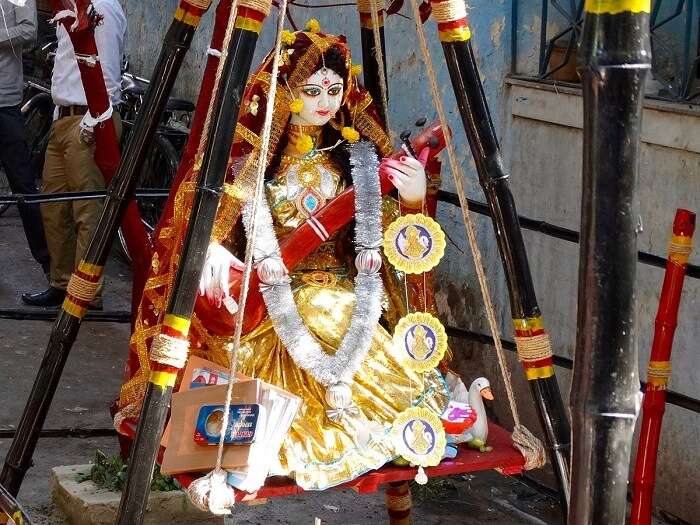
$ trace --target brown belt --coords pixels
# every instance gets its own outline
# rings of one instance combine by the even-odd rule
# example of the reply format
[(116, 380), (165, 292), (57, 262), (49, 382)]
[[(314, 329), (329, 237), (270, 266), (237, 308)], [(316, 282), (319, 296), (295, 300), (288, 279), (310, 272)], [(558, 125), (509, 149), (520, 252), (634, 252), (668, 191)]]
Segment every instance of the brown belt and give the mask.
[(81, 116), (86, 114), (88, 110), (88, 106), (78, 105), (71, 105), (69, 106), (58, 106), (58, 118), (60, 119), (65, 117), (74, 116)]

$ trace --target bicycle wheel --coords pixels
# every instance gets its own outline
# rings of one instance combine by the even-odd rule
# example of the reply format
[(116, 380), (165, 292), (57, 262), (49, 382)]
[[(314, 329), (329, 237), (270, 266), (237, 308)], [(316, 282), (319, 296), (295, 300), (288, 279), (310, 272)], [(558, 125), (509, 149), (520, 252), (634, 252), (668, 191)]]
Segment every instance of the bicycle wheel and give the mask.
[(38, 186), (42, 185), (40, 182), (42, 175), (45, 156), (52, 120), (52, 106), (47, 104), (37, 104), (24, 114), (26, 139), (30, 154), (31, 166)]
[[(161, 134), (157, 134), (154, 139), (153, 147), (149, 152), (140, 169), (137, 187), (147, 189), (166, 189), (170, 187), (178, 169), (179, 159), (178, 152), (169, 139)], [(168, 197), (144, 197), (137, 199), (137, 205), (146, 230), (149, 235), (155, 230), (164, 206)], [(123, 258), (130, 263), (131, 259), (121, 227), (118, 232), (118, 251)]]

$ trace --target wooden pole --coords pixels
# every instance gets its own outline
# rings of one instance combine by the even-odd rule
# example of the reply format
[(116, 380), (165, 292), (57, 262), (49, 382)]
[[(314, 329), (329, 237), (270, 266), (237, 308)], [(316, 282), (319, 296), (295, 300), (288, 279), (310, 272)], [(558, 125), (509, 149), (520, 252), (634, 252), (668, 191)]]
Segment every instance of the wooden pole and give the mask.
[(673, 226), (673, 236), (670, 243), (668, 259), (655, 322), (655, 329), (650, 358), (642, 411), (642, 422), (633, 480), (633, 499), (630, 525), (651, 525), (653, 493), (655, 483), (657, 455), (662, 422), (665, 409), (667, 384), (670, 379), (671, 369), (670, 359), (685, 275), (692, 244), (696, 214), (687, 210), (677, 209)]
[[(462, 0), (431, 0), (432, 12), (438, 24), (438, 30), (457, 103), (482, 187), (490, 209), (495, 233), (508, 287), (510, 304), (516, 339), (522, 343), (519, 349), (535, 338), (545, 341), (546, 335), (542, 314), (538, 305), (514, 199), (510, 189), (499, 145), (482, 85), (471, 43), (471, 34)], [(562, 509), (566, 512), (569, 482), (569, 452), (570, 428), (552, 363), (551, 348), (546, 354), (538, 359), (527, 359), (519, 352), (541, 424), (544, 430), (550, 459), (562, 493)], [(444, 7), (449, 3), (450, 9)]]
[[(202, 267), (210, 240), (216, 213), (220, 199), (242, 98), (262, 22), (267, 14), (245, 7), (238, 7), (235, 25), (224, 60), (219, 87), (213, 98), (211, 125), (204, 132), (209, 133), (202, 159), (193, 203), (176, 278), (166, 311), (160, 336), (176, 344), (186, 345), (190, 322), (196, 300)], [(118, 525), (138, 525), (143, 522), (153, 470), (179, 367), (151, 360), (151, 372), (147, 385), (136, 435), (130, 454), (127, 484), (122, 494), (117, 520)]]
[[(370, 94), (381, 115), (386, 119), (387, 108), (384, 108), (384, 100), (382, 95), (380, 70), (377, 58), (377, 50), (373, 27), (372, 4), (371, 0), (359, 0), (357, 4), (360, 21), (360, 35), (362, 50), (362, 61), (364, 86)], [(376, 16), (380, 38), (384, 70), (384, 78), (386, 78), (386, 53), (384, 31), (384, 0), (376, 0), (377, 11)], [(386, 85), (388, 99), (388, 84), (387, 87)]]
[(636, 343), (636, 273), (638, 213), (636, 190), (639, 157), (643, 93), (647, 73), (650, 67), (649, 22), (650, 0), (587, 0), (584, 5), (585, 15), (578, 62), (583, 84), (584, 118), (583, 167), (577, 337), (571, 393), (572, 435), (571, 501), (569, 524), (624, 523), (631, 446), (638, 407), (638, 357)]
[[(103, 210), (84, 257), (71, 279), (66, 298), (55, 322), (47, 347), (16, 433), (7, 455), (0, 479), (0, 483), (16, 496), (26, 472), (29, 468), (39, 435), (57, 388), (64, 367), (91, 298), (76, 285), (95, 283), (99, 280), (116, 232), (129, 207), (136, 211), (135, 203), (131, 198), (137, 182), (137, 175), (159, 121), (178, 71), (205, 7), (198, 7), (183, 0), (178, 8), (165, 40), (150, 86), (118, 169), (119, 153), (114, 129), (110, 122), (96, 128), (98, 155), (96, 160), (102, 171), (117, 170), (108, 191)], [(98, 61), (94, 68), (80, 67), (91, 113), (100, 114), (110, 105)], [(67, 27), (77, 53), (97, 54), (92, 26), (73, 32), (68, 29), (73, 18), (62, 21)], [(139, 241), (139, 250), (133, 250), (147, 260), (146, 247)], [(99, 155), (99, 148), (114, 148), (111, 155)], [(140, 236), (136, 230), (126, 237), (131, 238)], [(82, 17), (89, 3), (83, 6)], [(63, 4), (56, 2), (56, 10)], [(86, 72), (92, 78), (86, 79)]]

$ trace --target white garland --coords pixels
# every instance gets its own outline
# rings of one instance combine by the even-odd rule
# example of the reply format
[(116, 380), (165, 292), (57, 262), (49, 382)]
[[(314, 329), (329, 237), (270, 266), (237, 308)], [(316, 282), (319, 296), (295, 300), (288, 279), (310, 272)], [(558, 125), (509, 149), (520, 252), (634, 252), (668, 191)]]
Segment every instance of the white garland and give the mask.
[[(309, 372), (317, 381), (325, 386), (348, 391), (344, 401), (339, 402), (336, 395), (326, 396), (331, 408), (342, 411), (352, 408), (348, 384), (359, 369), (370, 347), (381, 313), (381, 302), (383, 294), (382, 281), (378, 271), (381, 265), (379, 250), (382, 242), (381, 195), (378, 171), (379, 163), (372, 145), (366, 141), (350, 145), (350, 160), (355, 191), (355, 217), (356, 221), (355, 238), (358, 272), (354, 280), (356, 299), (349, 327), (335, 355), (327, 354), (306, 327), (298, 311), (290, 285), (291, 281), (282, 261), (279, 243), (274, 232), (270, 209), (265, 198), (258, 206), (258, 226), (253, 245), (253, 255), (261, 282), (260, 288), (274, 329), (297, 366)], [(243, 211), (243, 219), (248, 235), (252, 217), (252, 203), (248, 202)]]

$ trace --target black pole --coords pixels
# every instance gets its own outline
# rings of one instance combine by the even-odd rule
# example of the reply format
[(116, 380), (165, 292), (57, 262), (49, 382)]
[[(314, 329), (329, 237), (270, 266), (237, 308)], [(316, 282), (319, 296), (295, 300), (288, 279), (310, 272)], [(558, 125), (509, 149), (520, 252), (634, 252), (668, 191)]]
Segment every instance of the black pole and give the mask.
[(624, 523), (631, 447), (638, 410), (638, 359), (636, 342), (635, 295), (638, 213), (637, 198), (635, 194), (639, 159), (643, 90), (650, 63), (649, 18), (650, 0), (621, 0), (614, 2), (587, 2), (578, 62), (583, 84), (584, 110), (584, 141), (577, 337), (570, 402), (573, 426), (571, 506), (569, 524)]
[[(362, 61), (364, 86), (370, 94), (383, 118), (386, 114), (386, 108), (384, 108), (384, 102), (381, 91), (381, 82), (373, 24), (372, 15), (370, 11), (364, 11), (371, 9), (371, 5), (369, 1), (358, 3), (358, 7), (360, 19), (360, 35), (362, 50)], [(384, 23), (383, 0), (377, 0), (378, 12), (377, 11), (378, 30), (380, 35), (381, 49), (383, 60), (384, 78), (387, 79), (386, 70), (386, 54), (384, 30)], [(386, 85), (388, 99), (388, 84), (387, 87)]]
[[(514, 199), (509, 184), (498, 142), (470, 41), (471, 33), (465, 17), (454, 20), (443, 20), (433, 8), (438, 24), (438, 30), (458, 106), (479, 177), (490, 211), (508, 287), (511, 311), (516, 337), (525, 338), (545, 335), (543, 319), (538, 305)], [(525, 368), (526, 375), (541, 424), (544, 430), (550, 459), (562, 493), (562, 508), (565, 513), (569, 497), (569, 455), (570, 427), (550, 357)], [(438, 2), (431, 0), (433, 6)]]
[(32, 525), (32, 522), (29, 516), (10, 493), (0, 484), (0, 523), (4, 523), (6, 518), (3, 513), (12, 520), (15, 525)]
[[(210, 240), (214, 221), (222, 190), (242, 98), (258, 37), (258, 32), (243, 28), (251, 25), (237, 22), (229, 44), (223, 66), (219, 89), (214, 95), (211, 125), (206, 132), (209, 136), (203, 156), (194, 199), (175, 281), (163, 323), (166, 328), (181, 339), (186, 339), (195, 303), (202, 267)], [(136, 435), (130, 454), (127, 484), (122, 494), (117, 521), (118, 525), (140, 525), (143, 521), (150, 490), (151, 479), (170, 402), (177, 369), (152, 363), (152, 372), (147, 385)], [(237, 19), (243, 18), (241, 11), (240, 7)]]
[[(122, 156), (122, 161), (108, 191), (103, 210), (84, 257), (85, 268), (93, 271), (91, 277), (98, 279), (107, 258), (116, 233), (137, 183), (138, 169), (143, 161), (185, 54), (190, 45), (203, 9), (183, 3), (188, 9), (179, 8), (167, 33), (165, 41), (142, 107), (137, 117), (131, 137)], [(51, 333), (47, 347), (13, 441), (7, 454), (0, 478), (0, 483), (12, 494), (16, 496), (26, 473), (30, 466), (38, 438), (54, 396), (64, 367), (79, 330), (85, 313), (74, 309), (70, 312), (61, 308)]]

